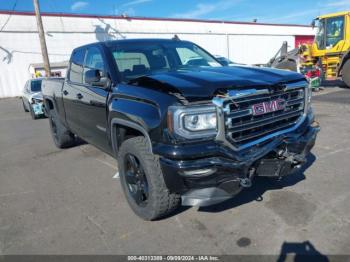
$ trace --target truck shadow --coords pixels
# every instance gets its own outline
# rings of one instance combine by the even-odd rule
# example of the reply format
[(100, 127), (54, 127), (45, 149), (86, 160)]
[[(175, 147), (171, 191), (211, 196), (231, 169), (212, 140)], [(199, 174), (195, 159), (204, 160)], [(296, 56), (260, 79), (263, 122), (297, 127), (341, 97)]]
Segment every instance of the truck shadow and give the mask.
[(346, 84), (341, 80), (337, 80), (339, 79), (335, 80), (324, 80), (321, 82), (321, 86), (323, 87), (330, 88), (340, 87), (343, 88), (347, 88)]
[(263, 195), (266, 191), (274, 190), (278, 190), (283, 188), (292, 186), (307, 178), (304, 175), (305, 170), (309, 168), (317, 158), (312, 153), (308, 155), (306, 164), (299, 170), (295, 172), (295, 173), (285, 177), (281, 180), (275, 180), (267, 178), (261, 177), (255, 177), (253, 183), (252, 187), (244, 189), (235, 197), (231, 199), (213, 206), (204, 207), (200, 207), (197, 211), (204, 212), (208, 212), (213, 213), (220, 212), (254, 201), (259, 201), (259, 202), (264, 200)]
[[(305, 241), (300, 243), (296, 242), (284, 242), (282, 245), (279, 257), (278, 256), (277, 262), (291, 261), (295, 261), (322, 262), (327, 262), (329, 261), (328, 257), (319, 252), (310, 241)], [(291, 259), (291, 256), (293, 256), (294, 260)]]

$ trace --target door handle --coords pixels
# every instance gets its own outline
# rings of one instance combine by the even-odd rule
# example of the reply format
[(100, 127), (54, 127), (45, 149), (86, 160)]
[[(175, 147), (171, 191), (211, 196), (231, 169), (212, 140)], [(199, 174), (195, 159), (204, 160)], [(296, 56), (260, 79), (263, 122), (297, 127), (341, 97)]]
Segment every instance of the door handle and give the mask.
[(69, 94), (67, 90), (64, 90), (63, 93), (65, 96)]
[(84, 96), (80, 93), (79, 93), (76, 95), (77, 99), (82, 99), (83, 97)]

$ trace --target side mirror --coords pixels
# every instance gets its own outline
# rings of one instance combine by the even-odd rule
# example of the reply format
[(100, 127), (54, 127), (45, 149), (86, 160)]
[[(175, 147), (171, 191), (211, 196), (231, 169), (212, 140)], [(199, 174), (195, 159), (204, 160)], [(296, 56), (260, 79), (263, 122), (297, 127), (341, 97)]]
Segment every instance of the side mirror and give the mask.
[(84, 77), (86, 85), (87, 84), (94, 86), (98, 86), (104, 88), (108, 88), (110, 83), (109, 77), (103, 76), (103, 72), (97, 69), (91, 69), (87, 71), (86, 70)]

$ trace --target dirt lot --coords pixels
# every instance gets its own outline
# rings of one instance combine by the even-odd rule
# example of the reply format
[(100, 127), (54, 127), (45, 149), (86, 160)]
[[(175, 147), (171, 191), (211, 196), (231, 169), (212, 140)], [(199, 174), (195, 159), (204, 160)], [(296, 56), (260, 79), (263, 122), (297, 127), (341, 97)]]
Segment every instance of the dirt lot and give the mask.
[(350, 254), (350, 103), (350, 89), (329, 88), (316, 94), (314, 98), (314, 108), (322, 129), (306, 170), (279, 182), (272, 182), (265, 179), (257, 179), (253, 187), (243, 192), (236, 198), (223, 204), (208, 208), (183, 208), (175, 215), (157, 222), (144, 222), (134, 215), (127, 205), (117, 178), (113, 178), (117, 170), (116, 161), (88, 144), (65, 150), (56, 149), (50, 137), (48, 119), (32, 120), (28, 113), (24, 113), (19, 99), (0, 99), (0, 254), (177, 254), (280, 254), (282, 248), (291, 252), (304, 249), (309, 240), (311, 253), (319, 252), (323, 254)]

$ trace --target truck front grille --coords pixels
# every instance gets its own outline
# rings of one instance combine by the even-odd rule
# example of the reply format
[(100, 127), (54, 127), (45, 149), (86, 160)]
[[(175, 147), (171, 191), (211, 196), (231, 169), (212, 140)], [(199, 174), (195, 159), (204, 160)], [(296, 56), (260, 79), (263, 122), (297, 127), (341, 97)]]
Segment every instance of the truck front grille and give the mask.
[[(305, 94), (304, 87), (294, 88), (289, 90), (271, 94), (254, 95), (248, 97), (235, 99), (226, 105), (225, 116), (226, 139), (236, 147), (239, 147), (269, 135), (292, 127), (297, 124), (304, 114)], [(279, 99), (285, 100), (285, 108), (282, 110), (254, 116), (252, 106), (256, 104), (278, 100)]]

